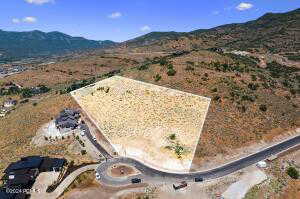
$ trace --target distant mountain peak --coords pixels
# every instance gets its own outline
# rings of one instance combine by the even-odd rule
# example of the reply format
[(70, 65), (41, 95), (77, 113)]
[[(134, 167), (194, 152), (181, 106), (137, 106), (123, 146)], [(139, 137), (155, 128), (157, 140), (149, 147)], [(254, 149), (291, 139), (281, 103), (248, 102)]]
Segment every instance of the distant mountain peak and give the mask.
[(30, 57), (47, 56), (51, 55), (84, 50), (91, 49), (106, 48), (115, 45), (115, 43), (111, 41), (100, 42), (93, 40), (89, 40), (82, 37), (73, 37), (69, 35), (56, 31), (46, 33), (38, 30), (31, 31), (22, 32), (6, 31), (0, 31), (0, 41), (1, 55), (2, 53), (1, 60), (6, 60), (23, 58)]

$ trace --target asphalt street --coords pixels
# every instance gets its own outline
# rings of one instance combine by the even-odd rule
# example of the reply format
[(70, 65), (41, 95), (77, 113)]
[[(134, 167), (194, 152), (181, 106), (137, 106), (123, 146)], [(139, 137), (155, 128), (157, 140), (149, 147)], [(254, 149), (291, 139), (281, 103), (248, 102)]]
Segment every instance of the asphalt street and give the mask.
[(98, 142), (93, 139), (93, 136), (92, 136), (88, 126), (85, 124), (80, 124), (80, 127), (83, 131), (84, 129), (85, 135), (89, 140), (97, 149), (106, 159), (110, 159), (114, 157), (108, 153)]
[[(86, 135), (88, 138), (103, 155), (107, 157), (107, 161), (102, 163), (98, 166), (96, 170), (100, 175), (100, 181), (105, 184), (115, 186), (126, 185), (131, 184), (131, 179), (136, 178), (142, 179), (142, 182), (179, 182), (183, 180), (188, 181), (194, 181), (195, 178), (202, 178), (205, 180), (209, 179), (213, 179), (225, 176), (257, 163), (258, 162), (264, 160), (273, 155), (275, 155), (288, 149), (297, 146), (300, 142), (300, 135), (267, 148), (243, 158), (210, 170), (197, 172), (185, 173), (174, 173), (162, 171), (153, 168), (141, 162), (131, 158), (123, 157), (114, 158), (108, 153), (105, 150), (98, 142), (93, 140), (93, 136), (91, 135), (89, 130), (86, 130)], [(130, 165), (134, 167), (142, 173), (128, 178), (113, 178), (107, 175), (107, 170), (112, 166), (119, 163)]]

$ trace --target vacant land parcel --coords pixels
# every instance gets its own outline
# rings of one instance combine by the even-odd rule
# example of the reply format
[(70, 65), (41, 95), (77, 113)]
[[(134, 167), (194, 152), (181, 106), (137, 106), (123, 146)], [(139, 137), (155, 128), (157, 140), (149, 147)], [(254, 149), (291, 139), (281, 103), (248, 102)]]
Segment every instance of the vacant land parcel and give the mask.
[(114, 76), (91, 85), (72, 92), (72, 95), (77, 101), (82, 108), (98, 127), (104, 135), (120, 155), (135, 158), (159, 169), (177, 171), (188, 171), (190, 167), (209, 105), (211, 99), (191, 94), (118, 76)]

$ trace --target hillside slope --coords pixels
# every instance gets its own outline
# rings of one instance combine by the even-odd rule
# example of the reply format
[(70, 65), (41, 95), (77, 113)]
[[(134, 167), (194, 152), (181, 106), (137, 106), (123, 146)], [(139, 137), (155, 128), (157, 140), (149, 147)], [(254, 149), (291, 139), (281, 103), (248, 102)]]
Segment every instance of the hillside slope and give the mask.
[(147, 34), (141, 36), (124, 42), (123, 44), (127, 46), (135, 47), (147, 45), (153, 44), (159, 40), (163, 40), (176, 39), (181, 36), (183, 36), (187, 34), (188, 33), (184, 33), (171, 31), (169, 32), (151, 32)]
[(232, 49), (263, 51), (267, 51), (272, 53), (287, 52), (294, 52), (300, 50), (300, 8), (286, 13), (268, 13), (255, 20), (244, 23), (223, 25), (208, 30), (200, 29), (186, 33), (166, 32), (154, 32), (123, 43), (126, 47), (139, 48), (138, 50), (145, 50), (149, 51), (154, 50), (163, 50), (167, 51), (178, 50), (187, 50), (203, 48), (220, 47)]

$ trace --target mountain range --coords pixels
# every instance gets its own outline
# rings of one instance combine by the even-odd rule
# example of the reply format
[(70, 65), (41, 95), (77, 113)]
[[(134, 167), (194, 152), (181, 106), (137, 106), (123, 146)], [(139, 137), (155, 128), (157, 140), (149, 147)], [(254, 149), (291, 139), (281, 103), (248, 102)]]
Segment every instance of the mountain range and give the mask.
[(115, 45), (115, 42), (109, 40), (99, 41), (89, 40), (82, 37), (73, 37), (69, 35), (56, 31), (47, 33), (40, 31), (36, 30), (27, 32), (18, 32), (6, 31), (0, 30), (0, 60), (12, 60), (22, 58), (44, 56), (84, 50), (91, 49), (106, 48)]
[(250, 50), (267, 51), (272, 53), (287, 52), (296, 52), (300, 50), (300, 8), (292, 11), (284, 13), (267, 13), (258, 19), (244, 23), (237, 23), (224, 25), (209, 29), (200, 29), (189, 32), (152, 32), (137, 38), (124, 42), (123, 45), (127, 47), (138, 47), (146, 50), (172, 50), (176, 49), (181, 50), (186, 50), (217, 47), (229, 48), (239, 50)]
[(186, 50), (212, 48), (228, 48), (238, 50), (244, 50), (261, 51), (275, 53), (279, 53), (296, 52), (300, 51), (300, 8), (292, 11), (284, 13), (268, 13), (255, 20), (244, 23), (237, 23), (224, 25), (209, 29), (200, 29), (189, 32), (151, 32), (142, 36), (120, 43), (118, 43), (108, 40), (101, 41), (89, 40), (82, 37), (75, 37), (59, 32), (51, 32), (47, 33), (36, 30), (28, 32), (11, 32), (0, 30), (0, 61), (14, 59), (29, 57), (45, 56), (70, 52), (81, 51), (89, 49), (99, 49), (115, 47), (120, 47), (142, 51), (163, 51)]

